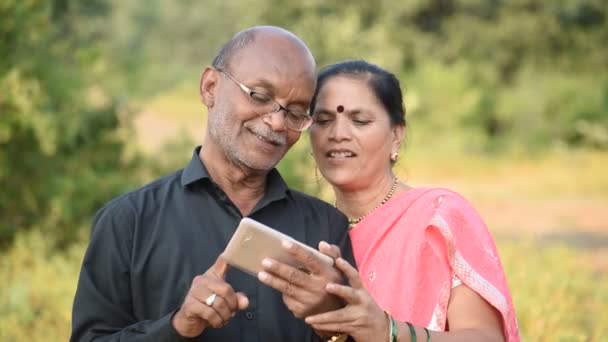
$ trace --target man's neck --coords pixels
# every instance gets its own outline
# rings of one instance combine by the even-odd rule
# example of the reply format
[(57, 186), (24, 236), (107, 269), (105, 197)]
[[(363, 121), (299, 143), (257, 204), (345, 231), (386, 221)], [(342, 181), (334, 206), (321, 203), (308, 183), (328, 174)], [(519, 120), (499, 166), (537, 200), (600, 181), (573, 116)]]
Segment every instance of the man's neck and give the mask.
[(199, 157), (203, 163), (213, 181), (222, 189), (239, 210), (243, 216), (247, 216), (264, 195), (265, 191), (267, 176), (268, 172), (263, 172), (251, 169), (243, 165), (238, 165), (228, 159), (226, 155), (211, 144), (203, 144), (199, 153)]

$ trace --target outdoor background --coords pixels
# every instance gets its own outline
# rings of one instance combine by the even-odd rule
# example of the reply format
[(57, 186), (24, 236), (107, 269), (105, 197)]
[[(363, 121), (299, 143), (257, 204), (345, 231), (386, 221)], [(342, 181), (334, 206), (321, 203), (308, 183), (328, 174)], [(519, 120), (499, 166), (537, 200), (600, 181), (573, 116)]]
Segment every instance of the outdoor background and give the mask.
[[(204, 136), (206, 112), (197, 97), (199, 76), (224, 41), (243, 28), (258, 24), (275, 24), (291, 30), (306, 40), (321, 66), (346, 58), (364, 58), (394, 72), (402, 81), (410, 126), (395, 172), (412, 186), (433, 185), (449, 187), (468, 197), (483, 215), (496, 239), (513, 296), (523, 338), (527, 341), (599, 341), (608, 339), (608, 5), (605, 0), (381, 0), (234, 1), (0, 0), (0, 341), (66, 341), (69, 336), (73, 295), (94, 212), (111, 198), (184, 166)], [(305, 133), (279, 167), (291, 186), (332, 201), (331, 189), (316, 177)]]

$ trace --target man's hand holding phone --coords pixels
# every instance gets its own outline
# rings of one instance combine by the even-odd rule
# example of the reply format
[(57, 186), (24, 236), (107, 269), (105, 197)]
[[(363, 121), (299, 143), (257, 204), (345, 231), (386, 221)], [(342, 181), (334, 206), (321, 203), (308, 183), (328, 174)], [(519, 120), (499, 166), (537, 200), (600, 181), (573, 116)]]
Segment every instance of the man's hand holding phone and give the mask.
[(281, 247), (287, 253), (300, 262), (304, 267), (297, 268), (270, 258), (265, 258), (262, 262), (263, 271), (258, 274), (258, 278), (265, 284), (281, 292), (285, 303), (297, 318), (304, 318), (310, 315), (334, 310), (344, 306), (343, 301), (327, 292), (324, 287), (329, 283), (342, 283), (342, 275), (334, 266), (322, 261), (317, 254), (302, 246), (285, 240)]
[(229, 266), (220, 254), (212, 266), (203, 274), (195, 277), (182, 305), (172, 318), (172, 324), (176, 331), (183, 337), (189, 338), (199, 336), (207, 327), (218, 328), (225, 326), (238, 310), (244, 310), (249, 304), (248, 299), (245, 294), (239, 292), (235, 292), (231, 286), (225, 280), (225, 275)]
[[(321, 242), (317, 250), (275, 230), (249, 218), (243, 218), (237, 230), (233, 236), (223, 254), (226, 259), (231, 265), (255, 276), (263, 283), (277, 290), (282, 293), (284, 303), (296, 317), (303, 319), (308, 316), (335, 310), (344, 307), (344, 302), (338, 297), (326, 292), (326, 285), (330, 283), (343, 283), (343, 274), (334, 267), (334, 259), (340, 257), (340, 252), (338, 247)], [(329, 335), (324, 332), (316, 332), (322, 336)]]

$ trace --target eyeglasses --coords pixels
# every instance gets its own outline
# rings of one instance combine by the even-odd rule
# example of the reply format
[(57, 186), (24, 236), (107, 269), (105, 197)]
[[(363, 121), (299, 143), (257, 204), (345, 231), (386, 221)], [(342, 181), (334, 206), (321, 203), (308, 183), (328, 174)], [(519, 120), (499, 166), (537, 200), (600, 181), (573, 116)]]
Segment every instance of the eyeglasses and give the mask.
[(306, 112), (294, 109), (287, 109), (270, 96), (261, 92), (255, 91), (238, 81), (227, 72), (222, 69), (216, 69), (225, 75), (237, 85), (248, 97), (255, 113), (262, 117), (266, 117), (278, 112), (284, 111), (286, 127), (293, 130), (301, 132), (310, 126), (313, 120)]

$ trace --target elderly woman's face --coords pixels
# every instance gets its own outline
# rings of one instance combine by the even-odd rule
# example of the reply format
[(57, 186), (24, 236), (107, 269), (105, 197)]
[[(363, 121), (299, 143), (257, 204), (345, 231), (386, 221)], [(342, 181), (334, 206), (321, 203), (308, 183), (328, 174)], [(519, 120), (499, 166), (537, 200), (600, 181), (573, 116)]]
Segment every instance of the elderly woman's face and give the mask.
[(322, 87), (318, 95), (315, 109), (313, 116), (315, 120), (310, 129), (311, 142), (315, 159), (322, 174), (332, 185), (349, 189), (355, 189), (367, 186), (377, 178), (391, 172), (390, 154), (398, 149), (398, 145), (401, 139), (399, 130), (391, 126), (389, 115), (379, 100), (364, 79), (344, 76), (335, 76), (327, 81)]

